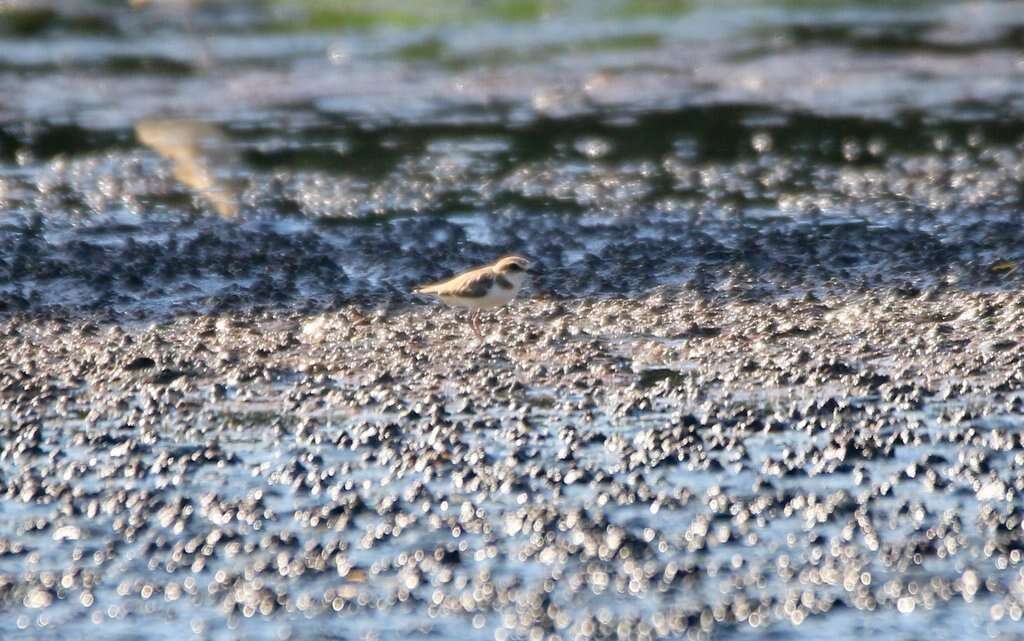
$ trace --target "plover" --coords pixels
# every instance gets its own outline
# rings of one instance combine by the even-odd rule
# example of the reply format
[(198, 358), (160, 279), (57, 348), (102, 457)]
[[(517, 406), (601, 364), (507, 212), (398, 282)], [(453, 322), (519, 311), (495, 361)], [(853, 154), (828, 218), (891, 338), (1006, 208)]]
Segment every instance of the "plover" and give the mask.
[(518, 256), (507, 256), (490, 265), (471, 270), (444, 281), (418, 288), (414, 292), (435, 296), (448, 305), (470, 309), (469, 322), (478, 339), (484, 340), (479, 327), (479, 314), (481, 310), (496, 308), (507, 304), (517, 295), (525, 280), (530, 264), (526, 259)]

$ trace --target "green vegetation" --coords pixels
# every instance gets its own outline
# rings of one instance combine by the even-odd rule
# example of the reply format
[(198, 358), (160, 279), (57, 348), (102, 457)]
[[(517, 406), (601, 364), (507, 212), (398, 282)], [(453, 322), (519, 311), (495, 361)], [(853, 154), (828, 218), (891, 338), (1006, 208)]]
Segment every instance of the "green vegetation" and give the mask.
[(265, 0), (271, 7), (282, 9), (282, 19), (276, 26), (283, 30), (362, 30), (381, 27), (420, 27), (453, 24), (469, 24), (489, 20), (503, 22), (535, 22), (552, 16), (577, 14), (604, 15), (610, 18), (650, 15), (678, 15), (693, 9), (694, 0), (621, 0), (587, 3), (564, 0), (498, 0), (484, 1), (462, 0), (437, 0), (415, 3), (390, 0)]

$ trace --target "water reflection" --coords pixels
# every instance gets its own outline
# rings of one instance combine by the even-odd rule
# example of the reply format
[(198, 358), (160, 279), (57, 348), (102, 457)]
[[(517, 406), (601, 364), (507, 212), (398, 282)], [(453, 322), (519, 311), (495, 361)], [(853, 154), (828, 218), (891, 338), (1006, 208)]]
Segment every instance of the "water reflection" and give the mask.
[(138, 140), (172, 162), (174, 177), (206, 200), (220, 216), (227, 218), (235, 217), (239, 212), (238, 189), (219, 177), (217, 173), (238, 164), (238, 156), (228, 145), (221, 131), (215, 126), (197, 121), (181, 119), (148, 119), (137, 122), (135, 129)]

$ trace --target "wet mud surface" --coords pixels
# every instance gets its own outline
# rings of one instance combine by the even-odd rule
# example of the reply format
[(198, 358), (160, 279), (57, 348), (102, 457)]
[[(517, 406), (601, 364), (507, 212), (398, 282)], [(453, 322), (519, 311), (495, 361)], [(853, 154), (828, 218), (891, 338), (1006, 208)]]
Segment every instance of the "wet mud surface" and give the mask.
[[(211, 5), (186, 16), (161, 5), (118, 13), (102, 2), (79, 7), (12, 5), (0, 33), (0, 548), (0, 637), (7, 639), (625, 639), (1016, 638), (1024, 608), (1024, 307), (1020, 213), (1024, 172), (1024, 10), (1019, 3), (830, 8), (761, 4), (741, 10), (700, 6), (659, 13), (566, 9), (541, 19), (475, 14), (465, 23), (379, 14), (320, 16), (348, 23), (313, 29), (295, 7)], [(409, 294), (414, 286), (513, 252), (530, 257), (539, 271), (515, 304), (485, 317), (486, 343), (476, 342), (462, 315)]]
[(673, 290), (636, 297), (518, 302), (489, 320), (487, 344), (477, 345), (457, 313), (416, 307), (389, 312), (346, 306), (321, 312), (236, 312), (141, 323), (11, 319), (3, 325), (3, 530), (0, 596), (8, 613), (4, 633), (44, 639), (54, 631), (138, 639), (141, 622), (157, 622), (157, 637), (264, 638), (456, 638), (730, 638), (766, 628), (783, 638), (816, 638), (829, 628), (877, 630), (895, 638), (916, 638), (922, 625), (940, 625), (959, 635), (989, 628), (1012, 639), (1021, 614), (1022, 410), (1020, 357), (1024, 301), (1019, 294), (847, 294), (812, 300), (741, 301)]

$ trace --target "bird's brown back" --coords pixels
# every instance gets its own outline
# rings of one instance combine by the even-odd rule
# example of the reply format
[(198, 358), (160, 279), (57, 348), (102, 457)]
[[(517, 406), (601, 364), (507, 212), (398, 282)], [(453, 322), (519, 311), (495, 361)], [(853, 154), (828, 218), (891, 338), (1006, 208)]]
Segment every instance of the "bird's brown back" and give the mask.
[(432, 294), (440, 296), (454, 296), (476, 298), (485, 296), (492, 287), (495, 280), (495, 276), (492, 266), (486, 266), (456, 276), (447, 280), (432, 284), (416, 289), (415, 293)]

